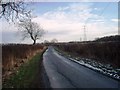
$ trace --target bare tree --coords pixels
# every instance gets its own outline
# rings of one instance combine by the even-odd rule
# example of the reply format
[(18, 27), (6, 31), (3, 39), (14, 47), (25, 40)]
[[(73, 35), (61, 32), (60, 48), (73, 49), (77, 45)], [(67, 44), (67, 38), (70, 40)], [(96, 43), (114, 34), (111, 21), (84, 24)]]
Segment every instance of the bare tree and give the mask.
[(54, 39), (51, 40), (51, 43), (57, 43), (58, 41), (58, 40), (54, 38)]
[(13, 20), (18, 19), (22, 17), (27, 16), (27, 13), (30, 11), (26, 10), (27, 3), (26, 5), (23, 1), (17, 0), (13, 1), (15, 2), (10, 2), (10, 0), (6, 1), (8, 0), (2, 1), (4, 0), (0, 0), (0, 18), (4, 18), (9, 21), (15, 21)]
[(50, 42), (48, 40), (44, 40), (44, 43), (47, 44)]
[(21, 29), (21, 33), (24, 41), (25, 38), (31, 38), (33, 41), (33, 45), (36, 44), (36, 40), (41, 39), (41, 38), (45, 33), (44, 29), (36, 23), (31, 21), (31, 19), (27, 19), (29, 20), (23, 20), (18, 24), (20, 31)]

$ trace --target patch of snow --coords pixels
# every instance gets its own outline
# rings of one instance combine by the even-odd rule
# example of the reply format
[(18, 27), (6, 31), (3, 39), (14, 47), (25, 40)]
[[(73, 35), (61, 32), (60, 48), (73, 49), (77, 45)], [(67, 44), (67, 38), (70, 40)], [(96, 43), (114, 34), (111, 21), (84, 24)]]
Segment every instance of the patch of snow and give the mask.
[(59, 54), (66, 57), (67, 58), (82, 65), (92, 69), (100, 72), (107, 75), (119, 80), (120, 80), (120, 76), (119, 72), (120, 74), (120, 69), (114, 69), (110, 64), (106, 64), (106, 65), (99, 62), (96, 62), (95, 60), (83, 58), (75, 57), (70, 56), (72, 55), (65, 55), (67, 54), (63, 55), (65, 54), (58, 52), (60, 51), (57, 51), (58, 53)]
[[(114, 78), (116, 78), (116, 79), (120, 79), (120, 77), (117, 71), (120, 70), (120, 69), (117, 69), (115, 70), (111, 67), (111, 65), (108, 64), (108, 65), (105, 66), (105, 65), (101, 64), (101, 63), (98, 63), (94, 61), (89, 59), (85, 59), (86, 61), (84, 61), (84, 59), (83, 60), (76, 60), (77, 59), (69, 58), (71, 60), (75, 61), (76, 62), (89, 68), (96, 70), (104, 74), (108, 75)], [(89, 60), (89, 61), (88, 60)], [(87, 62), (88, 61), (88, 62)], [(92, 61), (93, 61), (93, 62)]]

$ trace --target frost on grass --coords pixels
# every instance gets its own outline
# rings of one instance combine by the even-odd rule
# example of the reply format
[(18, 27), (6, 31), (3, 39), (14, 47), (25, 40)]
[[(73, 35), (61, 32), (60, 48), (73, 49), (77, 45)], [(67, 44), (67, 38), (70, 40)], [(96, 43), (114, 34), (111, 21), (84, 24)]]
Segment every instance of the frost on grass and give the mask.
[(76, 58), (70, 58), (69, 56), (69, 59), (74, 61), (89, 68), (96, 70), (102, 73), (110, 76), (116, 79), (120, 80), (120, 69), (115, 69), (109, 64), (106, 65), (98, 62), (95, 62), (94, 60), (82, 58), (78, 60), (78, 58), (76, 61)]
[(98, 62), (95, 61), (95, 60), (83, 58), (76, 57), (72, 57), (72, 56), (68, 54), (67, 56), (67, 54), (63, 54), (63, 51), (62, 53), (58, 51), (59, 54), (65, 57), (78, 63), (82, 65), (97, 71), (107, 75), (118, 80), (120, 80), (120, 69), (116, 69), (114, 68), (109, 64), (105, 64)]

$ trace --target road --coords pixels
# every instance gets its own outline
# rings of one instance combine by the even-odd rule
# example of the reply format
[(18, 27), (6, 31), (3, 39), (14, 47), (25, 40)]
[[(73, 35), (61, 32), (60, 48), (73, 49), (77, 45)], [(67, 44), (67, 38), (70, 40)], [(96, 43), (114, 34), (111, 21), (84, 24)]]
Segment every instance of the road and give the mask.
[(90, 69), (79, 64), (67, 59), (64, 57), (60, 55), (55, 51), (53, 47), (49, 47), (46, 51), (43, 56), (43, 64), (46, 72), (49, 79), (50, 85), (53, 88), (118, 88), (119, 85), (120, 87), (120, 83), (117, 81), (111, 78), (99, 73), (100, 72), (96, 72)]

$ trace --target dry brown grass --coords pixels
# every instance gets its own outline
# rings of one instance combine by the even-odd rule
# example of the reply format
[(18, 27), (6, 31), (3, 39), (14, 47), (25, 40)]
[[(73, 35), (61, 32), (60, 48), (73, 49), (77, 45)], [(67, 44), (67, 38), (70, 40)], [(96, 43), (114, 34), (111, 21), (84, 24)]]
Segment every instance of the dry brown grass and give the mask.
[(28, 61), (26, 60), (28, 60), (33, 57), (36, 53), (40, 52), (40, 49), (41, 51), (44, 47), (44, 46), (39, 44), (37, 45), (33, 45), (19, 44), (10, 44), (6, 45), (2, 45), (2, 71), (3, 77), (5, 77), (9, 76), (9, 73), (10, 75), (13, 71), (24, 63)]
[(56, 45), (58, 48), (64, 51), (72, 54), (77, 55), (83, 58), (91, 58), (104, 63), (109, 63), (116, 67), (119, 67), (120, 69), (120, 42), (91, 42), (87, 43), (71, 43), (63, 44), (65, 43), (57, 45)]

